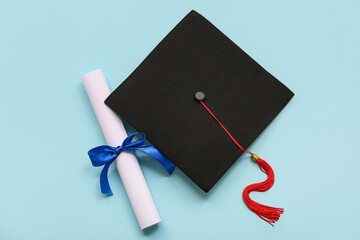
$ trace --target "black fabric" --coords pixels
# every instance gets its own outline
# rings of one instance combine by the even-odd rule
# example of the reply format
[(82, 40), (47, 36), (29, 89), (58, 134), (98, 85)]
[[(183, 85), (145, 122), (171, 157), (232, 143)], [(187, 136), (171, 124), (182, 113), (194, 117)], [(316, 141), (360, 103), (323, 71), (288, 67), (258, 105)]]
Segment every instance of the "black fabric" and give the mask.
[(139, 131), (145, 133), (150, 142), (164, 154), (203, 190), (207, 193), (239, 157), (242, 153), (216, 122), (195, 98), (194, 94), (198, 91), (204, 92), (206, 96), (204, 102), (213, 112), (242, 146), (247, 148), (284, 107), (294, 95), (290, 90), (264, 69), (208, 21), (195, 11), (191, 11), (159, 44), (124, 82), (106, 99), (105, 103)]

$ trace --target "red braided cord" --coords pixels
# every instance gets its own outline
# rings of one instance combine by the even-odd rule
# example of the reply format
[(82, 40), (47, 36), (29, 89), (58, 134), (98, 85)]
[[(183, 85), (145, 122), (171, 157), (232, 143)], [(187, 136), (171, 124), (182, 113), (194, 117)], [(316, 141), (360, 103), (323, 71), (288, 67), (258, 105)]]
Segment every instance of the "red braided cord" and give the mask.
[(251, 155), (252, 153), (241, 146), (233, 137), (225, 127), (216, 117), (211, 111), (205, 104), (204, 102), (200, 100), (200, 102), (203, 106), (217, 122), (223, 129), (232, 140), (242, 151)]

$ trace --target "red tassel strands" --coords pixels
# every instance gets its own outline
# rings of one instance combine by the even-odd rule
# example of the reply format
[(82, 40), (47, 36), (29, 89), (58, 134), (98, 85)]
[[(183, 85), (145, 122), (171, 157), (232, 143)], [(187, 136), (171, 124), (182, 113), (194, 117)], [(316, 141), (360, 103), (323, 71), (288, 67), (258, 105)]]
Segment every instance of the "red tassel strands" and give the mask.
[(252, 159), (259, 164), (260, 170), (264, 172), (268, 177), (264, 182), (252, 184), (246, 187), (243, 192), (243, 199), (247, 206), (251, 210), (255, 213), (262, 219), (272, 225), (280, 218), (280, 214), (284, 213), (284, 208), (277, 208), (257, 203), (250, 198), (249, 194), (254, 191), (260, 192), (264, 192), (268, 190), (273, 186), (275, 178), (274, 173), (271, 167), (267, 162), (260, 158), (255, 154), (251, 154)]
[(262, 219), (267, 222), (273, 226), (275, 226), (272, 224), (279, 220), (280, 216), (284, 211), (284, 208), (277, 208), (257, 203), (250, 198), (250, 193), (254, 191), (260, 192), (264, 192), (268, 190), (273, 186), (275, 178), (274, 173), (271, 167), (267, 162), (260, 158), (256, 155), (242, 147), (233, 137), (225, 127), (216, 117), (211, 111), (205, 104), (201, 99), (200, 102), (202, 105), (217, 122), (232, 140), (243, 152), (250, 154), (254, 162), (258, 163), (261, 171), (267, 174), (267, 179), (263, 182), (252, 184), (246, 187), (243, 192), (243, 199), (248, 208), (256, 214)]

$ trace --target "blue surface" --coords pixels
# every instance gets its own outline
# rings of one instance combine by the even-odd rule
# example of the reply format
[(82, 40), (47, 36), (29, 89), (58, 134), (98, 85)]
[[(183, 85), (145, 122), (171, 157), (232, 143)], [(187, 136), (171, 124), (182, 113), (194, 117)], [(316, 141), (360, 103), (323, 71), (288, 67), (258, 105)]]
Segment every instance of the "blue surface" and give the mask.
[[(359, 184), (360, 82), (359, 72), (360, 60), (360, 1), (277, 1), (165, 1), (21, 1), (1, 0), (0, 5), (0, 153), (0, 239), (88, 239), (305, 239), (355, 239), (359, 234)], [(144, 155), (139, 156), (145, 176), (164, 222), (144, 232), (140, 230), (114, 166), (110, 170), (110, 183), (115, 195), (111, 197), (101, 196), (99, 185), (100, 168), (93, 168), (86, 153), (89, 149), (105, 142), (81, 82), (80, 76), (99, 67), (103, 69), (112, 90), (126, 78), (169, 31), (193, 8), (211, 21), (258, 62), (295, 92), (295, 97), (251, 147), (272, 165), (276, 175), (276, 184), (267, 193), (254, 193), (251, 197), (262, 203), (286, 208), (284, 213), (274, 228), (249, 211), (243, 202), (241, 194), (244, 186), (266, 178), (247, 157), (241, 157), (208, 195), (204, 194), (178, 168), (170, 178), (160, 164)]]

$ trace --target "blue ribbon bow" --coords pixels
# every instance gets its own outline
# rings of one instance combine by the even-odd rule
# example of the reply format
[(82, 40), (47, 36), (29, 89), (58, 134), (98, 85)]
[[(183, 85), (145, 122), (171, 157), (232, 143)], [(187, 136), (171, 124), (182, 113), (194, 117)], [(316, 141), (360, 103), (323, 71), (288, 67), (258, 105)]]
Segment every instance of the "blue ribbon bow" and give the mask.
[[(174, 170), (176, 166), (159, 151), (159, 150), (152, 146), (143, 146), (145, 143), (145, 134), (141, 133), (134, 133), (127, 137), (123, 142), (121, 146), (113, 147), (106, 145), (99, 146), (92, 149), (88, 153), (90, 158), (93, 166), (97, 167), (105, 165), (104, 166), (100, 176), (100, 182), (101, 190), (103, 194), (113, 195), (109, 184), (108, 177), (108, 170), (110, 166), (120, 153), (124, 151), (131, 152), (136, 150), (140, 150), (150, 155), (156, 159), (167, 171), (170, 175)], [(132, 142), (133, 138), (137, 135), (143, 136), (138, 140)]]

